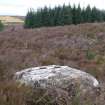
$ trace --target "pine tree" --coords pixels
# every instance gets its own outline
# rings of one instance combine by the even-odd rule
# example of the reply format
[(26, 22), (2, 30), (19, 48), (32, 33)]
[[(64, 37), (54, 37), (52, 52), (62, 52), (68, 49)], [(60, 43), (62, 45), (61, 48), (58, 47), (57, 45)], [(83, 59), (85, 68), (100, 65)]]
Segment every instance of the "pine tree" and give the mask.
[(85, 18), (86, 23), (87, 22), (91, 22), (92, 11), (91, 10), (90, 5), (88, 5), (85, 12), (86, 12), (85, 16), (86, 14)]
[(98, 8), (94, 7), (92, 9), (92, 19), (91, 17), (92, 21), (93, 22), (99, 21), (98, 20), (97, 18), (99, 15), (97, 11), (97, 9)]
[(62, 24), (65, 25), (70, 25), (72, 22), (72, 17), (71, 6), (65, 6), (64, 4), (62, 12), (62, 16), (63, 20), (62, 18)]
[(102, 20), (105, 21), (105, 11), (103, 11), (105, 10), (101, 11), (102, 16)]
[(62, 15), (62, 11), (63, 11), (61, 7), (59, 6), (57, 7), (55, 7), (54, 10), (54, 24), (55, 26), (60, 25), (62, 25), (62, 19), (63, 19)]
[(82, 20), (81, 14), (82, 15), (80, 4), (79, 4), (77, 9), (76, 12), (76, 24), (80, 24)]
[(25, 19), (25, 28), (32, 28), (39, 27), (41, 22), (40, 21), (40, 16), (39, 18), (40, 14), (38, 9), (37, 12), (35, 12), (31, 10), (30, 11), (29, 10)]
[(49, 19), (49, 15), (48, 12), (49, 12), (47, 7), (45, 6), (43, 10), (42, 11), (42, 18), (43, 16), (42, 21), (43, 26), (49, 26), (49, 21), (48, 23)]
[(81, 12), (81, 23), (85, 23), (86, 21), (86, 10), (83, 8)]
[(30, 9), (27, 14), (26, 18), (25, 19), (25, 23), (24, 27), (27, 28), (34, 28), (34, 21), (35, 15), (33, 10), (31, 9)]
[(76, 21), (77, 17), (76, 16), (76, 6), (74, 5), (72, 9), (72, 22), (73, 24), (77, 24)]
[(50, 26), (55, 26), (55, 10), (50, 8), (49, 13)]

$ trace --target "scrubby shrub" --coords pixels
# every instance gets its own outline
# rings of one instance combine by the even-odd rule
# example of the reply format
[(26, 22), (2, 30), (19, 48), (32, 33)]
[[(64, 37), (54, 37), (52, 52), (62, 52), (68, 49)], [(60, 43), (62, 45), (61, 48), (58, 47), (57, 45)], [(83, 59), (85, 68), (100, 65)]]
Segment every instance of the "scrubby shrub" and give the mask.
[[(3, 80), (5, 77), (7, 73), (6, 72), (6, 64), (0, 60), (0, 80)], [(7, 78), (7, 77), (6, 76), (6, 78)]]
[(104, 64), (105, 62), (105, 57), (100, 55), (99, 54), (96, 58), (96, 63), (99, 64)]
[(3, 81), (1, 82), (0, 83), (0, 105), (26, 105), (25, 100), (25, 98), (26, 94), (31, 90), (29, 88), (24, 86), (20, 86), (20, 85), (12, 81)]
[(0, 19), (0, 31), (2, 31), (4, 27), (3, 23), (2, 23)]
[(86, 54), (86, 58), (89, 60), (93, 60), (96, 56), (96, 54), (95, 53), (91, 51), (87, 51)]

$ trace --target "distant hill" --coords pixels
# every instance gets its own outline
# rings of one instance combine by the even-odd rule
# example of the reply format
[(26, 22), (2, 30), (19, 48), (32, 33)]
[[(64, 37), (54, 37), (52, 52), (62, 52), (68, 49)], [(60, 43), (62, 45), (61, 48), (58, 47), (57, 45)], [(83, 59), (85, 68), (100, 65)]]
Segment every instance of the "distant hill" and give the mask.
[(13, 24), (22, 24), (24, 21), (24, 17), (22, 16), (0, 16), (0, 20), (6, 25)]

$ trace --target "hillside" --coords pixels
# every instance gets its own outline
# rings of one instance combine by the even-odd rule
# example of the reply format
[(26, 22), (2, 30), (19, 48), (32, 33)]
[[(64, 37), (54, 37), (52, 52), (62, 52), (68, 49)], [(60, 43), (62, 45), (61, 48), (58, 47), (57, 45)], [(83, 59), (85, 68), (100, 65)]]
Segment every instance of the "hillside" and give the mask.
[(86, 72), (90, 72), (94, 75), (99, 78), (104, 78), (104, 73), (105, 53), (105, 23), (101, 23), (99, 24), (97, 23), (91, 24), (87, 23), (89, 24), (84, 24), (67, 26), (63, 26), (48, 28), (28, 29), (18, 29), (16, 25), (15, 29), (16, 28), (15, 30), (7, 30), (3, 32), (0, 33), (0, 61), (4, 69), (8, 71), (8, 67), (9, 68), (9, 73), (11, 73), (10, 71), (15, 71), (20, 70), (23, 68), (27, 68), (27, 67), (43, 65), (54, 64), (67, 65), (73, 67), (79, 68), (88, 71)]
[[(87, 24), (72, 25), (68, 26), (48, 27), (39, 28), (33, 29), (22, 29), (24, 28), (18, 29), (16, 25), (14, 30), (10, 30), (12, 29), (5, 30), (2, 32), (0, 32), (0, 80), (5, 80), (8, 78), (10, 79), (13, 73), (20, 70), (30, 67), (44, 65), (49, 65), (53, 64), (58, 65), (65, 65), (86, 71), (94, 76), (101, 82), (104, 84), (105, 78), (105, 23), (85, 23)], [(105, 93), (103, 93), (100, 97), (97, 105), (104, 105), (104, 97)], [(21, 91), (18, 92), (24, 91), (23, 87)], [(14, 87), (13, 90), (15, 91)], [(11, 85), (6, 85), (9, 86)], [(103, 101), (100, 100), (102, 99)]]
[(22, 24), (24, 20), (24, 17), (19, 16), (21, 17), (17, 16), (0, 16), (0, 20), (5, 24), (7, 25), (8, 24)]

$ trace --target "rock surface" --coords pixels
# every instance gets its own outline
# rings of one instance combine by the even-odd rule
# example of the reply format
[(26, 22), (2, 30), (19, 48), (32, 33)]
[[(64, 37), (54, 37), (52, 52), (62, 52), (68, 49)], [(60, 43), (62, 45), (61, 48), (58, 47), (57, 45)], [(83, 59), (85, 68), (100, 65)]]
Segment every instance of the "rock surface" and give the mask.
[(31, 85), (35, 87), (44, 87), (42, 88), (50, 87), (55, 86), (53, 87), (67, 88), (70, 84), (79, 83), (81, 87), (82, 88), (93, 87), (97, 87), (99, 84), (99, 82), (91, 75), (85, 72), (81, 71), (77, 69), (71, 68), (67, 66), (51, 65), (47, 66), (45, 66), (37, 67), (29, 68), (15, 73), (14, 78), (21, 83), (28, 85)]

